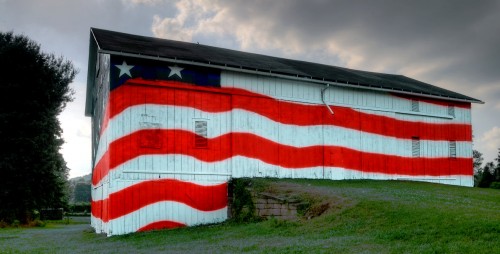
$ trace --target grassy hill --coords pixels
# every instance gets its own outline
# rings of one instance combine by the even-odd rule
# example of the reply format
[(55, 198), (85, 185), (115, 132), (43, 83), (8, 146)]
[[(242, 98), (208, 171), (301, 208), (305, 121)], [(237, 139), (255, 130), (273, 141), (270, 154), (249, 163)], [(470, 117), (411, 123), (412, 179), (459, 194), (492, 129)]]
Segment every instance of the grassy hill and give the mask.
[(283, 253), (287, 252), (384, 253), (500, 253), (500, 190), (461, 187), (417, 182), (382, 181), (275, 180), (260, 179), (254, 184), (286, 193), (296, 193), (321, 200), (330, 200), (330, 208), (322, 215), (309, 220), (288, 221), (270, 220), (255, 223), (239, 224), (229, 222), (224, 224), (135, 234), (113, 237), (113, 241), (124, 241), (141, 249), (153, 246), (164, 250), (193, 252), (270, 252)]
[[(294, 196), (319, 203), (327, 202), (329, 208), (319, 216), (310, 219), (304, 218), (293, 221), (270, 219), (265, 221), (244, 223), (229, 222), (213, 225), (132, 234), (121, 236), (106, 237), (94, 233), (90, 230), (67, 230), (62, 241), (60, 236), (55, 236), (57, 230), (65, 225), (49, 226), (45, 228), (20, 230), (16, 229), (0, 229), (0, 246), (6, 244), (8, 252), (26, 251), (33, 250), (46, 253), (63, 253), (68, 250), (74, 253), (98, 252), (103, 253), (154, 253), (158, 252), (179, 253), (238, 253), (242, 252), (257, 253), (500, 253), (500, 190), (462, 187), (426, 183), (393, 181), (339, 181), (317, 180), (281, 180), (259, 179), (254, 181), (251, 186), (271, 192)], [(25, 236), (29, 230), (33, 230), (30, 236)], [(49, 231), (44, 237), (42, 232)]]

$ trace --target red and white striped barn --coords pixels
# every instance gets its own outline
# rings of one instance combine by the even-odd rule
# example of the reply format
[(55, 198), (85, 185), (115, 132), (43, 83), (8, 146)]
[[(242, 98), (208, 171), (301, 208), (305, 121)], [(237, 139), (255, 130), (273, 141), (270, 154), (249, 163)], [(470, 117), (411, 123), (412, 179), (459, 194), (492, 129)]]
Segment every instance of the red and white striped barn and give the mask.
[(255, 177), (333, 179), (403, 179), (466, 186), (473, 186), (471, 103), (483, 103), (476, 99), (403, 76), (362, 71), (242, 52), (203, 45), (127, 34), (91, 28), (90, 37), (86, 115), (92, 117), (92, 225), (97, 232), (116, 235), (139, 231), (221, 222), (227, 219), (227, 184), (232, 177)]

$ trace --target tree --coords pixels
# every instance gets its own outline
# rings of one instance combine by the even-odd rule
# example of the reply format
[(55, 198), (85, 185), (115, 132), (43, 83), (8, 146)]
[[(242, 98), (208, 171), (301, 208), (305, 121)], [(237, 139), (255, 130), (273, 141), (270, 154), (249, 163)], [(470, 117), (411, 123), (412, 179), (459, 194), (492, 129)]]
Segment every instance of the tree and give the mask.
[(488, 162), (483, 169), (478, 185), (478, 187), (485, 188), (491, 187), (490, 186), (493, 181), (494, 181), (493, 170), (495, 166), (493, 162)]
[(496, 167), (494, 169), (493, 173), (493, 177), (495, 182), (500, 182), (500, 147), (498, 150), (497, 158), (495, 158), (496, 163)]
[(65, 194), (65, 188), (67, 184), (67, 169), (65, 161), (59, 151), (63, 143), (61, 126), (57, 118), (68, 102), (72, 101), (74, 92), (69, 86), (77, 72), (71, 62), (59, 57), (41, 52), (39, 45), (25, 36), (15, 35), (11, 32), (0, 32), (0, 171), (2, 175), (0, 179), (0, 220), (11, 221), (15, 219), (25, 222), (30, 219), (31, 211), (51, 207), (62, 207), (67, 205), (67, 198)]
[(72, 200), (76, 203), (87, 202), (91, 202), (91, 184), (82, 182), (78, 182), (80, 183), (76, 183), (74, 190), (74, 200)]
[(480, 180), (483, 172), (482, 171), (481, 165), (482, 165), (484, 159), (483, 158), (482, 153), (476, 150), (473, 150), (473, 160), (474, 178), (474, 186), (478, 186)]

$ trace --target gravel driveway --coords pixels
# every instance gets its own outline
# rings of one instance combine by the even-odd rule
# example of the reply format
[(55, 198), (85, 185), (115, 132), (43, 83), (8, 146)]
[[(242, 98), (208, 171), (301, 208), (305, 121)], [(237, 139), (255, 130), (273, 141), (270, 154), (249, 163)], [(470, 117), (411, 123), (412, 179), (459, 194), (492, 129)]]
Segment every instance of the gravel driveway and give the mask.
[(0, 229), (0, 253), (123, 253), (125, 249), (128, 252), (141, 252), (129, 249), (121, 243), (117, 243), (108, 239), (105, 235), (100, 234), (96, 234), (90, 226), (90, 217), (70, 217), (71, 224), (51, 224), (41, 228), (4, 229)]

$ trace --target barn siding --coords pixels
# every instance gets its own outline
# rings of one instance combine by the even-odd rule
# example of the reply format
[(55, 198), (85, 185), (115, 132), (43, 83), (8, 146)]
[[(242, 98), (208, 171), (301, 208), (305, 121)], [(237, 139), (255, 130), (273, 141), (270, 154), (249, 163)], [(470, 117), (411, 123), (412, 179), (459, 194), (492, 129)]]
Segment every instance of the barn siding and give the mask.
[[(104, 152), (108, 150), (109, 144), (109, 140), (105, 137), (101, 137), (100, 133), (104, 123), (107, 119), (105, 112), (108, 105), (109, 89), (109, 79), (110, 55), (106, 54), (97, 54), (96, 75), (96, 85), (94, 89), (92, 101), (94, 110), (91, 124), (92, 130), (92, 161), (94, 169), (98, 161), (98, 160)], [(107, 224), (97, 218), (102, 218), (107, 211), (107, 207), (100, 206), (92, 206), (91, 226), (92, 225), (98, 233), (107, 232)], [(98, 200), (107, 195), (107, 188), (108, 190), (107, 182), (104, 182), (99, 185), (93, 185), (91, 192), (92, 200)]]
[[(454, 116), (449, 115), (448, 105), (428, 100), (418, 101), (418, 111), (412, 111), (412, 98), (375, 91), (332, 86), (325, 91), (325, 101), (334, 108), (335, 115), (331, 115), (322, 101), (321, 91), (326, 86), (292, 80), (226, 71), (221, 72), (221, 88), (202, 88), (177, 82), (138, 80), (127, 82), (109, 93), (109, 56), (100, 55), (98, 80), (103, 88), (99, 99), (103, 105), (96, 106), (101, 112), (94, 112), (93, 122), (94, 144), (93, 200), (92, 225), (96, 231), (114, 235), (146, 230), (220, 222), (227, 218), (227, 183), (230, 177), (263, 177), (329, 179), (406, 179), (469, 186), (473, 186), (472, 172), (464, 174), (462, 169), (471, 167), (472, 148), (470, 128), (470, 106), (461, 104), (454, 107)], [(205, 121), (208, 127), (206, 135), (207, 147), (196, 147), (195, 140), (204, 137), (196, 136), (195, 121)], [(412, 158), (412, 137), (420, 137), (418, 158)], [(456, 158), (449, 158), (449, 141), (456, 141)]]
[[(449, 184), (472, 186), (472, 176), (464, 176), (454, 173), (453, 167), (465, 167), (464, 162), (450, 159), (441, 171), (433, 170), (427, 174), (415, 176), (416, 168), (423, 164), (404, 164), (399, 172), (391, 172), (375, 173), (392, 161), (375, 161), (368, 159), (366, 154), (357, 157), (341, 151), (338, 155), (324, 154), (325, 165), (323, 169), (315, 168), (290, 171), (268, 166), (264, 174), (262, 169), (266, 168), (265, 163), (259, 160), (250, 162), (243, 172), (233, 172), (233, 176), (244, 177), (272, 176), (274, 172), (274, 177), (296, 177), (342, 179), (410, 179)], [(383, 92), (332, 86), (325, 91), (325, 100), (328, 104), (353, 108), (366, 115), (378, 115), (393, 119), (405, 121), (408, 125), (417, 125), (421, 122), (435, 124), (461, 124), (470, 125), (470, 106), (454, 107), (454, 116), (448, 115), (448, 106), (431, 103), (427, 101), (418, 101), (418, 112), (412, 111), (412, 100)], [(280, 101), (289, 101), (314, 105), (321, 105), (321, 90), (325, 86), (273, 77), (266, 77), (243, 73), (229, 72), (223, 72), (221, 79), (222, 86), (242, 89), (268, 96)], [(422, 133), (430, 133), (440, 136), (454, 136), (438, 132), (427, 125), (422, 125), (419, 131), (408, 137), (407, 141), (396, 138), (390, 136), (392, 125), (382, 123), (387, 129), (388, 136), (367, 135), (362, 131), (349, 130), (340, 132), (336, 129), (325, 127), (322, 130), (310, 135), (341, 145), (348, 145), (362, 151), (373, 151), (384, 154), (394, 154), (398, 156), (411, 157), (411, 136), (418, 136)], [(451, 140), (421, 140), (420, 147), (421, 158), (449, 158), (449, 149), (448, 145)], [(350, 170), (345, 168), (327, 167), (329, 160), (333, 158), (337, 160), (351, 160), (358, 161), (360, 170)], [(457, 141), (457, 157), (464, 158), (471, 158), (472, 144), (470, 140)], [(281, 134), (278, 139), (280, 143), (285, 143), (288, 138), (301, 139), (302, 135), (292, 132), (283, 133), (281, 124), (277, 129), (273, 125), (268, 132), (277, 132)], [(358, 122), (361, 130), (371, 123), (368, 119), (362, 120), (354, 116), (349, 121)], [(247, 122), (235, 116), (233, 120), (233, 126), (246, 126)], [(259, 128), (264, 128), (265, 116), (252, 123)], [(278, 152), (280, 158), (288, 155)], [(266, 84), (266, 86), (257, 85), (257, 82)], [(467, 133), (463, 136), (471, 137), (471, 133)], [(280, 114), (288, 113), (280, 109)], [(273, 137), (272, 133), (265, 137)], [(408, 174), (400, 173), (407, 170)], [(448, 131), (453, 132), (453, 128)]]

